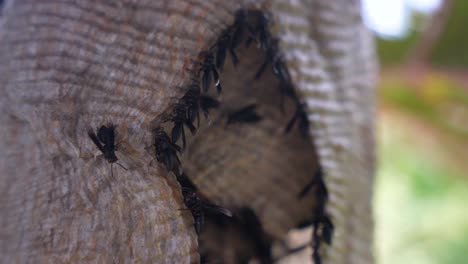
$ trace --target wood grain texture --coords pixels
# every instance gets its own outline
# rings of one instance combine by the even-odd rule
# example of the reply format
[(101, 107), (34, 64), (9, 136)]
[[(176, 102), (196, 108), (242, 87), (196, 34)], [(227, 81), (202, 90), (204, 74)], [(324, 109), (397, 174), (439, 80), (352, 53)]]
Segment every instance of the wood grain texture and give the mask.
[[(372, 237), (371, 201), (374, 169), (373, 130), (375, 65), (373, 44), (361, 21), (358, 2), (345, 0), (261, 1), (183, 0), (169, 1), (107, 1), (17, 0), (7, 2), (0, 18), (0, 132), (0, 189), (0, 250), (3, 262), (120, 262), (195, 263), (199, 261), (197, 238), (190, 213), (184, 209), (180, 188), (174, 177), (155, 161), (151, 148), (151, 129), (161, 122), (161, 118), (185, 92), (183, 86), (189, 82), (198, 66), (199, 53), (210, 47), (223, 29), (233, 22), (233, 14), (240, 7), (254, 7), (273, 12), (275, 28), (297, 87), (307, 101), (313, 129), (310, 140), (299, 140), (297, 130), (285, 137), (282, 132), (293, 107), (287, 107), (285, 116), (277, 110), (278, 99), (270, 86), (275, 83), (267, 76), (252, 88), (239, 86), (247, 83), (258, 62), (246, 60), (246, 68), (225, 69), (226, 92), (222, 94), (223, 108), (214, 116), (211, 126), (205, 124), (189, 145), (182, 159), (187, 172), (211, 199), (234, 208), (247, 204), (253, 207), (269, 233), (278, 239), (306, 216), (314, 205), (313, 197), (295, 204), (297, 191), (311, 179), (311, 173), (317, 166), (315, 148), (325, 170), (331, 198), (328, 208), (336, 227), (334, 243), (326, 252), (330, 263), (372, 263), (371, 247)], [(111, 122), (117, 125), (118, 159), (129, 171), (114, 166), (111, 178), (110, 166), (98, 153), (86, 131)], [(216, 120), (252, 97), (265, 106), (259, 111), (267, 117), (260, 125), (251, 127), (234, 126), (228, 130)], [(260, 59), (244, 53), (244, 58)], [(224, 147), (219, 147), (218, 140), (224, 140)], [(226, 158), (217, 161), (218, 153)]]
[(277, 31), (297, 88), (301, 91), (308, 106), (309, 118), (312, 124), (311, 133), (319, 153), (320, 163), (324, 168), (330, 196), (328, 208), (335, 226), (335, 236), (333, 244), (327, 251), (330, 263), (373, 263), (372, 251), (373, 227), (371, 200), (375, 167), (374, 140), (374, 129), (376, 65), (375, 54), (372, 37), (363, 24), (360, 14), (361, 7), (359, 1), (339, 0), (335, 1), (319, 0), (305, 0), (301, 1), (274, 1), (272, 9), (276, 19)]
[[(2, 133), (1, 145), (2, 149), (1, 247), (3, 260), (7, 263), (37, 261), (67, 262), (86, 261), (109, 262), (126, 262), (130, 261), (180, 263), (198, 262), (197, 243), (190, 213), (180, 210), (183, 206), (180, 188), (171, 175), (152, 161), (152, 154), (146, 149), (152, 142), (150, 131), (152, 124), (167, 107), (185, 92), (180, 86), (189, 79), (200, 51), (206, 48), (224, 26), (231, 22), (235, 6), (223, 2), (187, 1), (58, 1), (11, 1), (6, 4), (1, 21), (0, 33)], [(110, 177), (110, 165), (101, 157), (87, 134), (87, 129), (94, 129), (109, 122), (116, 124), (119, 147), (117, 155), (128, 172), (114, 165), (114, 178)]]

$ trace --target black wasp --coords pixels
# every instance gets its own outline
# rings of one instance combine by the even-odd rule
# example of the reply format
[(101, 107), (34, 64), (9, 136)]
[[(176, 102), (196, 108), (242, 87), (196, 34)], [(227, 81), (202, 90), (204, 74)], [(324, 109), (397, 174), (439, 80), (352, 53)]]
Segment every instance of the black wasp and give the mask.
[(246, 25), (246, 11), (242, 9), (236, 12), (234, 24), (225, 30), (216, 44), (217, 48), (216, 59), (216, 66), (218, 69), (222, 69), (228, 50), (230, 54), (234, 66), (238, 65), (239, 60), (235, 52), (235, 51), (242, 41), (242, 39)]
[(192, 135), (196, 133), (196, 128), (191, 121), (187, 115), (188, 111), (187, 107), (183, 102), (181, 103), (176, 105), (173, 110), (172, 121), (174, 125), (171, 132), (172, 142), (177, 142), (179, 138), (182, 138), (182, 147), (185, 148), (186, 144), (186, 139), (184, 126), (186, 126), (191, 131)]
[(192, 85), (192, 88), (184, 95), (179, 103), (174, 107), (172, 116), (170, 120), (174, 123), (171, 134), (172, 142), (176, 143), (182, 137), (182, 148), (185, 148), (186, 144), (186, 140), (184, 126), (188, 128), (194, 135), (196, 131), (196, 127), (194, 124), (196, 118), (197, 122), (197, 126), (199, 126), (200, 119), (199, 116), (200, 109), (208, 120), (209, 114), (209, 110), (215, 108), (219, 107), (219, 102), (215, 99), (209, 96), (201, 95), (198, 86)]
[(229, 114), (227, 120), (227, 125), (234, 123), (253, 123), (258, 122), (262, 120), (262, 117), (257, 114), (256, 110), (256, 106), (255, 104), (251, 104), (236, 111)]
[(258, 80), (266, 69), (268, 65), (273, 65), (274, 67), (274, 72), (278, 77), (280, 68), (279, 62), (281, 59), (279, 51), (279, 43), (278, 39), (276, 39), (272, 38), (272, 39), (268, 41), (267, 47), (265, 50), (265, 59), (263, 63), (257, 71), (255, 75), (255, 79)]
[(193, 124), (196, 118), (197, 120), (197, 128), (199, 125), (199, 115), (200, 109), (204, 114), (206, 119), (210, 118), (209, 117), (209, 111), (212, 109), (219, 108), (220, 102), (213, 98), (207, 95), (202, 95), (199, 86), (196, 82), (190, 85), (189, 89), (186, 94), (181, 98), (181, 104), (185, 106), (187, 110), (186, 111), (186, 122)]
[(230, 53), (233, 65), (235, 66), (237, 65), (239, 61), (237, 56), (235, 52), (235, 48), (233, 45), (233, 38), (232, 34), (233, 28), (231, 27), (224, 31), (218, 41), (215, 45), (216, 49), (217, 49), (216, 54), (216, 68), (220, 70), (222, 70), (224, 65), (224, 62), (228, 51)]
[(313, 225), (312, 246), (312, 257), (315, 264), (322, 264), (322, 259), (320, 255), (320, 250), (321, 242), (323, 241), (329, 245), (331, 245), (333, 235), (334, 227), (328, 215), (324, 213), (323, 215), (319, 217), (315, 220)]
[(285, 132), (288, 133), (292, 128), (297, 121), (299, 129), (299, 130), (303, 137), (307, 138), (309, 134), (309, 123), (307, 114), (305, 108), (307, 107), (305, 103), (298, 103), (296, 107), (296, 111), (294, 115), (288, 123), (286, 127)]
[(271, 34), (268, 30), (272, 22), (270, 15), (261, 11), (253, 10), (249, 13), (257, 20), (256, 25), (252, 26), (249, 26), (249, 37), (246, 44), (248, 47), (252, 41), (256, 41), (260, 47), (265, 51), (269, 50), (273, 39)]
[(180, 161), (178, 157), (177, 152), (181, 153), (181, 149), (177, 144), (173, 143), (165, 131), (160, 127), (159, 127), (154, 130), (154, 137), (155, 139), (154, 144), (156, 159), (165, 165), (167, 170), (173, 172), (178, 176), (180, 169)]
[(213, 54), (205, 53), (205, 57), (203, 63), (202, 62), (200, 71), (202, 75), (202, 84), (203, 92), (207, 92), (210, 87), (213, 80), (217, 89), (218, 93), (220, 93), (222, 89), (219, 77), (219, 74), (217, 70), (216, 65), (215, 59)]
[(115, 154), (116, 149), (115, 140), (115, 130), (116, 126), (110, 124), (107, 126), (101, 126), (97, 134), (92, 130), (88, 130), (88, 134), (94, 143), (102, 153), (104, 157), (111, 165), (111, 175), (113, 176), (112, 164), (115, 163), (124, 169), (127, 170), (126, 168), (117, 162), (119, 160)]
[[(304, 197), (312, 188), (313, 187), (317, 185), (324, 185), (323, 178), (324, 177), (322, 168), (320, 167), (318, 167), (318, 168), (315, 172), (314, 178), (304, 187), (298, 195), (299, 200), (300, 199)], [(323, 195), (328, 196), (328, 194), (326, 191)]]
[(182, 193), (184, 198), (184, 202), (187, 207), (191, 212), (195, 222), (195, 229), (198, 234), (201, 232), (205, 221), (205, 214), (207, 210), (211, 213), (221, 214), (228, 217), (232, 217), (232, 212), (225, 208), (215, 205), (211, 203), (205, 199), (201, 198), (199, 194), (195, 191), (189, 188), (182, 188)]

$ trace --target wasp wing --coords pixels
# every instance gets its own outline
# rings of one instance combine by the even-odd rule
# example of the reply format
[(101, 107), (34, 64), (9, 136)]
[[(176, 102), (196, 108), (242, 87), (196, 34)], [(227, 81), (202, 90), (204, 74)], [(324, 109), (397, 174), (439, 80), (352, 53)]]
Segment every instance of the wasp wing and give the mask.
[(90, 130), (88, 130), (88, 134), (91, 139), (101, 152), (104, 153), (104, 149), (103, 146), (100, 141), (96, 135), (94, 131)]

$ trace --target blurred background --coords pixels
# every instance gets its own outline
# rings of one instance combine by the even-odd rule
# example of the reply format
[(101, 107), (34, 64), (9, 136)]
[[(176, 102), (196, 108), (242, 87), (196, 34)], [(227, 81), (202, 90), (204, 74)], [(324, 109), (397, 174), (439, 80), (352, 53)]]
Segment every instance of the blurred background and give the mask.
[(374, 201), (376, 224), (375, 254), (378, 264), (401, 263), (420, 263), (429, 264), (468, 263), (468, 0), (363, 0), (364, 16), (367, 25), (375, 32), (381, 65), (381, 75), (378, 93), (379, 104), (378, 123), (379, 163)]

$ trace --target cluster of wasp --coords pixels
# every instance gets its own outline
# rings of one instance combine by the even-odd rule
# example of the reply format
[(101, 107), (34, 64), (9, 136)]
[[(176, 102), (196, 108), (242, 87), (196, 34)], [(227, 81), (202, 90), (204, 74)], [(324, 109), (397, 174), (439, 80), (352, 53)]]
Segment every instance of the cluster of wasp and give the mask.
[[(218, 93), (222, 93), (222, 85), (220, 79), (220, 75), (227, 56), (230, 55), (233, 65), (237, 65), (239, 61), (236, 51), (242, 44), (247, 48), (254, 42), (264, 53), (266, 58), (254, 76), (258, 80), (269, 66), (279, 82), (279, 90), (281, 97), (281, 109), (284, 109), (285, 98), (291, 99), (296, 107), (295, 113), (285, 127), (285, 133), (289, 132), (296, 124), (301, 134), (305, 137), (309, 137), (309, 123), (305, 103), (301, 102), (293, 86), (291, 77), (280, 52), (279, 40), (272, 35), (269, 30), (271, 23), (270, 15), (261, 11), (240, 9), (235, 14), (234, 23), (223, 31), (217, 41), (208, 51), (201, 54), (203, 58), (198, 71), (191, 84), (186, 87), (187, 92), (174, 106), (171, 113), (162, 121), (173, 125), (169, 134), (161, 127), (154, 128), (154, 150), (157, 161), (165, 165), (168, 171), (173, 172), (181, 186), (185, 204), (192, 214), (195, 220), (195, 228), (198, 234), (201, 231), (207, 211), (229, 217), (234, 216), (229, 210), (211, 203), (201, 195), (196, 186), (183, 171), (178, 155), (186, 148), (186, 128), (194, 135), (200, 125), (200, 111), (208, 120), (210, 110), (220, 107), (220, 102), (207, 94), (211, 86), (215, 86)], [(315, 263), (321, 263), (319, 251), (321, 242), (331, 243), (333, 232), (333, 225), (325, 209), (328, 198), (328, 192), (323, 180), (323, 174), (320, 168), (315, 174), (313, 179), (297, 197), (302, 198), (314, 187), (317, 192), (318, 205), (315, 210), (312, 224), (314, 229), (312, 240), (313, 258)], [(97, 135), (92, 131), (87, 132), (109, 163), (116, 162), (114, 139), (114, 126), (101, 126)], [(250, 105), (229, 115), (226, 123), (243, 122), (251, 123), (260, 121), (261, 117), (255, 113), (255, 105)]]

